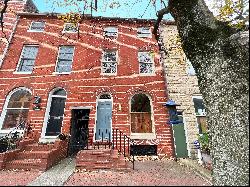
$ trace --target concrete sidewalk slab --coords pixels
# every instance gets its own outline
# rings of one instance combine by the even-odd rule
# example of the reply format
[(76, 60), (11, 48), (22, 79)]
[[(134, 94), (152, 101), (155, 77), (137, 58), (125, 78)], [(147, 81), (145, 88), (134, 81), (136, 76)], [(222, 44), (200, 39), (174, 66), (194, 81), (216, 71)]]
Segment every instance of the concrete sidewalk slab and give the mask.
[(63, 186), (64, 184), (73, 173), (75, 169), (75, 159), (73, 158), (66, 158), (56, 165), (43, 173), (33, 181), (26, 186)]

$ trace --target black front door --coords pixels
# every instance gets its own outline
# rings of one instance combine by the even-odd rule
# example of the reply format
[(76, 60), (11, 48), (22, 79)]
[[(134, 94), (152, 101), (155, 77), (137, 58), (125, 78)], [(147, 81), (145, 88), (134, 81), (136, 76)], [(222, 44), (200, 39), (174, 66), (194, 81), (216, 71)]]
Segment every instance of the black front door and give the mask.
[(89, 130), (88, 129), (89, 116), (90, 110), (88, 109), (74, 109), (76, 110), (72, 110), (71, 129), (70, 131), (71, 135), (70, 141), (69, 150), (68, 152), (69, 156), (76, 155), (78, 151), (82, 150), (87, 147), (88, 141)]
[(46, 130), (45, 136), (56, 136), (60, 134), (61, 133), (61, 129), (63, 118), (64, 111), (65, 105), (65, 98), (56, 97), (52, 97), (51, 105), (49, 114), (49, 118)]

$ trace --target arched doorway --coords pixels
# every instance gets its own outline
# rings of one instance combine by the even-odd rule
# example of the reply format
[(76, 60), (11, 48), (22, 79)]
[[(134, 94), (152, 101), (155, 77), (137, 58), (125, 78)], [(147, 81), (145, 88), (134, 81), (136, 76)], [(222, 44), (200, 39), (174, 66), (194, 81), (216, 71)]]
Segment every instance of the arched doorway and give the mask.
[(97, 116), (95, 132), (95, 140), (111, 140), (112, 131), (111, 133), (112, 125), (112, 98), (110, 94), (103, 94), (99, 96), (97, 103)]
[(61, 88), (57, 88), (52, 91), (49, 96), (46, 113), (45, 120), (43, 128), (43, 132), (42, 134), (45, 138), (54, 137), (55, 137), (61, 133), (61, 128), (63, 120), (64, 114), (65, 105), (66, 97), (66, 92), (65, 90)]

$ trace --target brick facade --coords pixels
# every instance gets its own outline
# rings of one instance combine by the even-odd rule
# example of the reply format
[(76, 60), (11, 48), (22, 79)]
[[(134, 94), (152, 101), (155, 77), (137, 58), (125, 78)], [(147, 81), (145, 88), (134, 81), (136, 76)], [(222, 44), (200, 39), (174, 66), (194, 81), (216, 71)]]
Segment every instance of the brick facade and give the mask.
[[(172, 157), (173, 153), (172, 132), (171, 128), (166, 122), (168, 118), (167, 110), (163, 105), (167, 100), (166, 89), (163, 68), (155, 38), (137, 38), (137, 27), (142, 26), (148, 26), (153, 28), (153, 21), (138, 20), (95, 18), (86, 18), (79, 26), (80, 33), (68, 33), (62, 34), (63, 25), (63, 21), (58, 20), (56, 16), (51, 16), (39, 14), (21, 14), (10, 47), (0, 70), (0, 115), (2, 113), (6, 99), (10, 92), (15, 89), (20, 87), (24, 87), (32, 91), (32, 97), (37, 96), (41, 96), (41, 110), (33, 110), (33, 106), (31, 106), (28, 114), (28, 119), (33, 128), (37, 141), (41, 137), (49, 95), (54, 88), (62, 88), (66, 90), (67, 95), (61, 132), (70, 133), (71, 117), (71, 113), (72, 107), (89, 107), (90, 111), (89, 128), (94, 130), (97, 118), (97, 99), (100, 94), (105, 93), (111, 94), (113, 102), (112, 113), (112, 128), (118, 128), (132, 138), (130, 120), (130, 101), (132, 96), (137, 93), (145, 93), (151, 99), (151, 107), (153, 126), (153, 136), (141, 138), (135, 137), (137, 144), (144, 144), (157, 145), (157, 154), (163, 156)], [(24, 44), (33, 44), (40, 45), (32, 74), (17, 74), (15, 73), (22, 49)], [(75, 48), (73, 60), (72, 70), (70, 74), (54, 74), (58, 53), (58, 49), (60, 45), (73, 45)], [(117, 75), (113, 76), (101, 75), (101, 57), (104, 49), (118, 49), (118, 59)], [(154, 60), (155, 72), (152, 76), (139, 75), (138, 50), (150, 50), (154, 51)], [(109, 25), (114, 25), (118, 26), (118, 38), (114, 40), (103, 37), (103, 28)], [(27, 32), (31, 22), (36, 20), (45, 21), (45, 28), (44, 32)], [(2, 121), (4, 116), (1, 115)]]
[[(10, 0), (8, 3), (8, 5), (6, 11), (3, 16), (4, 29), (3, 27), (4, 34), (1, 30), (0, 35), (0, 66), (1, 68), (2, 59), (4, 56), (5, 51), (8, 46), (8, 44), (11, 39), (11, 34), (15, 28), (16, 23), (17, 19), (16, 13), (19, 12), (38, 12), (38, 11), (32, 0)], [(4, 6), (3, 1), (0, 1), (0, 9)]]

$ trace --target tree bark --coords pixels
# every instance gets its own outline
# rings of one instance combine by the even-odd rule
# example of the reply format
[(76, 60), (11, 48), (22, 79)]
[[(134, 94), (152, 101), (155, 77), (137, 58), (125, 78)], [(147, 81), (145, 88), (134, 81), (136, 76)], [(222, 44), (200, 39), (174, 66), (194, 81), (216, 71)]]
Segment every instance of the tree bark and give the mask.
[(183, 48), (184, 52), (195, 68), (201, 93), (202, 93), (207, 110), (207, 120), (211, 137), (211, 152), (213, 167), (213, 185), (249, 185), (249, 87), (249, 32), (240, 32), (224, 23), (215, 19), (203, 0), (169, 0), (169, 9), (176, 22), (179, 33), (182, 40)]

